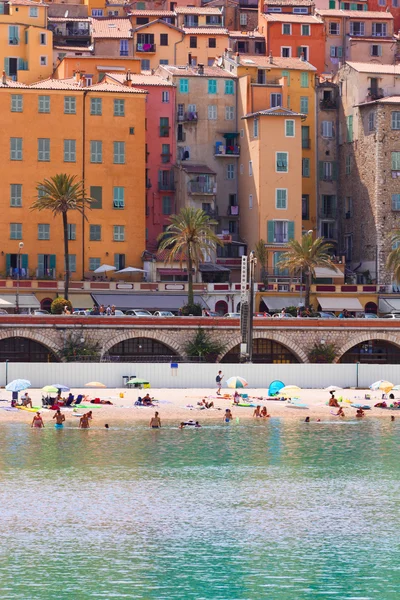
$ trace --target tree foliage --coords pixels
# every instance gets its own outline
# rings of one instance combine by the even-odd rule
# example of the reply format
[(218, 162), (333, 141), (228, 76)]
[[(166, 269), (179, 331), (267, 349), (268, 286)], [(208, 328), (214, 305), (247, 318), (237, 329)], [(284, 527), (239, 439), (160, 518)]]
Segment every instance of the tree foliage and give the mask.
[(193, 338), (193, 339), (188, 342), (184, 348), (186, 353), (189, 357), (195, 357), (206, 362), (216, 362), (217, 357), (224, 351), (226, 346), (222, 343), (213, 339), (210, 334), (204, 329), (199, 326)]
[(309, 352), (308, 356), (310, 363), (333, 363), (337, 355), (337, 350), (334, 344), (329, 344), (317, 342)]
[(70, 332), (66, 337), (63, 350), (61, 352), (61, 356), (68, 362), (80, 361), (99, 362), (101, 354), (101, 344), (88, 338), (83, 338), (81, 332)]
[(388, 270), (393, 274), (393, 277), (396, 282), (400, 282), (400, 230), (396, 230), (391, 236), (390, 240), (392, 249), (388, 256), (386, 265)]
[(65, 306), (67, 306), (70, 311), (72, 312), (73, 306), (72, 308), (72, 303), (64, 298), (58, 297), (53, 300), (50, 310), (52, 314), (63, 314)]

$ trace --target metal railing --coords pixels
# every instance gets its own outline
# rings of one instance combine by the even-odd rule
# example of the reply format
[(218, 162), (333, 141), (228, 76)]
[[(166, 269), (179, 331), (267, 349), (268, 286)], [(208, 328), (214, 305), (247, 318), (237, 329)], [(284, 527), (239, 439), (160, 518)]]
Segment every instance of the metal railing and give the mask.
[(156, 52), (156, 44), (152, 43), (137, 43), (136, 46), (136, 51), (141, 53), (152, 52)]
[(189, 193), (196, 194), (216, 194), (216, 191), (215, 184), (211, 184), (206, 182), (198, 182), (192, 181), (188, 183), (188, 189)]

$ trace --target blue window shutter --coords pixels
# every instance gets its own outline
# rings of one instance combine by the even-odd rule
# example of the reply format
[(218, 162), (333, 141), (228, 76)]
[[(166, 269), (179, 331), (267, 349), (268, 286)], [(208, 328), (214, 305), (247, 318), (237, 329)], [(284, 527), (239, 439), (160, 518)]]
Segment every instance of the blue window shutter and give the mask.
[(18, 70), (24, 70), (24, 60), (22, 58), (18, 58), (18, 67), (17, 65)]
[(10, 74), (9, 62), (9, 58), (7, 57), (5, 57), (4, 60), (4, 69), (6, 73), (7, 76), (11, 75)]
[(50, 254), (49, 267), (51, 269), (55, 269), (56, 267), (56, 255), (52, 254), (51, 256)]
[(22, 254), (21, 257), (21, 268), (27, 270), (28, 268), (28, 254)]
[(288, 239), (290, 240), (294, 239), (294, 234), (295, 222), (293, 221), (289, 221), (288, 224)]
[(6, 266), (7, 276), (10, 272), (11, 266), (11, 256), (10, 254), (6, 254)]
[(267, 239), (268, 243), (274, 243), (274, 221), (268, 221), (267, 224)]

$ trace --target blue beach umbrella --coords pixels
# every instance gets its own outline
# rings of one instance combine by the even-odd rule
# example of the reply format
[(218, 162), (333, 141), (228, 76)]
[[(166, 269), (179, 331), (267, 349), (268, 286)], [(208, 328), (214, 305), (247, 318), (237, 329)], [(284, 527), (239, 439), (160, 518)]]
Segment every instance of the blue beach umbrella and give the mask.
[(276, 380), (275, 380), (270, 384), (269, 388), (268, 393), (269, 396), (273, 396), (277, 394), (281, 389), (285, 387), (285, 385), (282, 381)]
[(66, 386), (65, 385), (56, 383), (57, 384), (51, 384), (51, 387), (57, 388), (57, 390), (62, 390), (60, 391), (65, 392), (70, 391), (70, 387)]
[(27, 380), (21, 379), (16, 379), (7, 384), (5, 388), (8, 391), (14, 392), (18, 392), (26, 389), (30, 387), (31, 386), (31, 382)]

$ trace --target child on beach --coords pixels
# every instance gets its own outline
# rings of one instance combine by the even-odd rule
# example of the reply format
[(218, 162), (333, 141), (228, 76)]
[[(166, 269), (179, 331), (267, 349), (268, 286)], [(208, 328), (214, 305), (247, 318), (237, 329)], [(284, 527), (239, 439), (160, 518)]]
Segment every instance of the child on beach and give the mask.
[(227, 408), (225, 411), (224, 417), (224, 421), (226, 422), (230, 422), (233, 418), (233, 416), (230, 409)]

